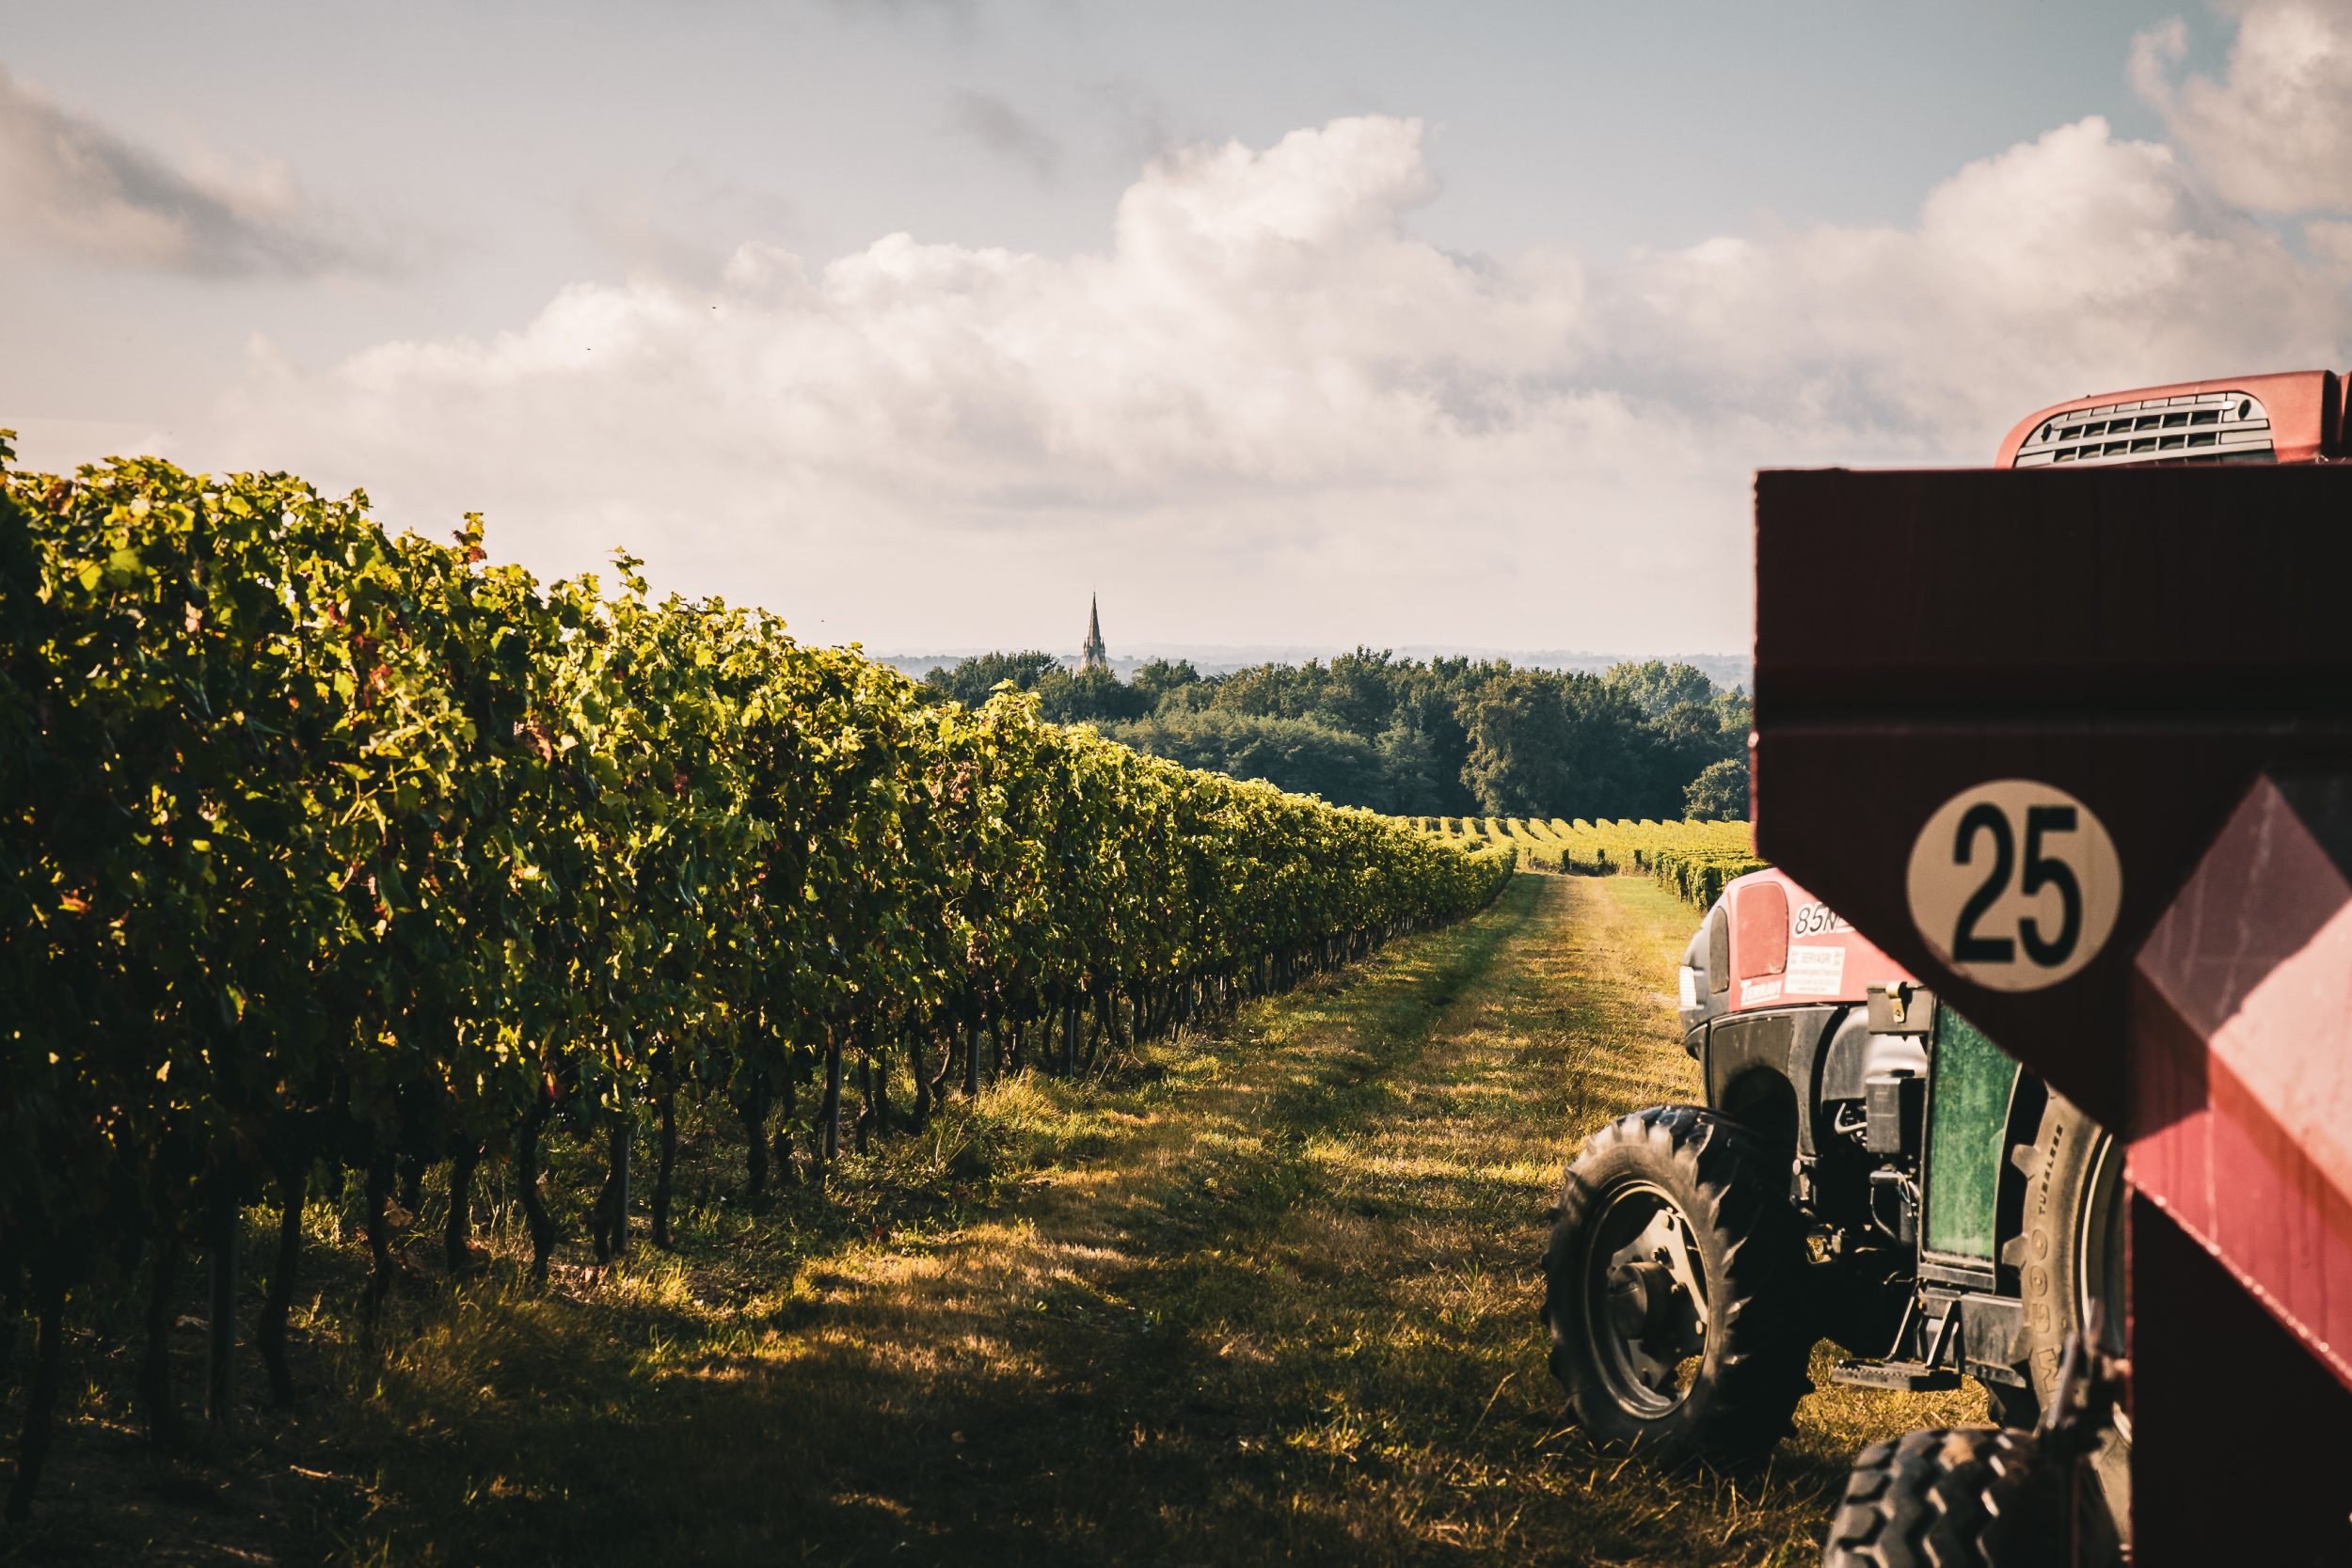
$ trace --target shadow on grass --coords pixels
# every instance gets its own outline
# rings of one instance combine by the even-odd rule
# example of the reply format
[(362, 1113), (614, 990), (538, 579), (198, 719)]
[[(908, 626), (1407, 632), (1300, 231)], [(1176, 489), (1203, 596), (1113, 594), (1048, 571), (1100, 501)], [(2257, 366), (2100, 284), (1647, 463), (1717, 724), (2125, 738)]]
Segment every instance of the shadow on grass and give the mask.
[(1210, 1045), (1212, 1070), (1177, 1094), (1112, 1090), (1082, 1133), (1089, 1157), (1041, 1172), (1022, 1200), (935, 1239), (807, 1263), (784, 1289), (753, 1295), (715, 1321), (691, 1266), (639, 1266), (572, 1300), (495, 1290), (444, 1310), (385, 1364), (361, 1441), (384, 1465), (377, 1504), (353, 1542), (360, 1558), (389, 1561), (727, 1560), (755, 1554), (834, 1561), (1020, 1553), (1045, 1560), (1203, 1560), (1227, 1556), (1186, 1528), (1183, 1544), (1167, 1526), (1224, 1494), (1249, 1450), (1250, 1414), (1206, 1394), (1203, 1370), (1231, 1353), (1221, 1337), (1200, 1334), (1197, 1308), (1254, 1287), (1234, 1241), (1312, 1201), (1324, 1180), (1311, 1143), (1398, 1096), (1387, 1078), (1417, 1052), (1533, 902), (1518, 888), (1513, 906), (1378, 963), (1351, 988), (1322, 987), (1257, 1010), (1250, 1026)]
[(320, 1374), (341, 1393), (310, 1408), (270, 1463), (322, 1490), (238, 1497), (257, 1516), (209, 1549), (151, 1560), (517, 1564), (643, 1561), (1344, 1563), (1490, 1561), (1804, 1563), (1853, 1443), (1848, 1416), (1812, 1423), (1767, 1478), (1668, 1477), (1595, 1454), (1565, 1426), (1541, 1357), (1534, 1270), (1562, 1158), (1600, 1119), (1695, 1087), (1658, 990), (1689, 917), (1647, 884), (1523, 876), (1478, 920), (1399, 945), (1354, 976), (1247, 1009), (1237, 1023), (1095, 1088), (1020, 1079), (845, 1172), (832, 1196), (793, 1195), (758, 1220), (720, 1203), (729, 1146), (713, 1139), (677, 1256), (641, 1251), (621, 1269), (567, 1269), (543, 1292), (509, 1275), (414, 1295), (378, 1347), (336, 1342), (323, 1315)]

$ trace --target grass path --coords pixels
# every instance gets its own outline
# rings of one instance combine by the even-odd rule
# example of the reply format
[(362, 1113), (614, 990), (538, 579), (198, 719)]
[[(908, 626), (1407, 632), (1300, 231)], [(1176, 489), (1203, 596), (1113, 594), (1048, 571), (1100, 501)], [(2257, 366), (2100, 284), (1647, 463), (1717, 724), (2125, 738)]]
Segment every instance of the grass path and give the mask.
[[(1487, 915), (1402, 947), (1350, 983), (1259, 1006), (1177, 1078), (1108, 1093), (1073, 1117), (1057, 1157), (996, 1212), (912, 1244), (895, 1239), (806, 1265), (787, 1288), (680, 1320), (680, 1340), (643, 1339), (621, 1365), (572, 1374), (586, 1409), (568, 1408), (561, 1369), (583, 1357), (567, 1324), (539, 1321), (504, 1353), (532, 1370), (529, 1399), (498, 1398), (515, 1431), (483, 1409), (444, 1415), (442, 1447), (390, 1489), (420, 1500), (387, 1512), (361, 1537), (390, 1560), (575, 1560), (659, 1551), (670, 1560), (1184, 1562), (1546, 1560), (1600, 1563), (1802, 1563), (1856, 1441), (1914, 1420), (1882, 1397), (1841, 1393), (1817, 1398), (1807, 1430), (1764, 1483), (1664, 1477), (1596, 1455), (1565, 1424), (1541, 1356), (1534, 1269), (1561, 1160), (1587, 1132), (1624, 1109), (1697, 1092), (1662, 990), (1687, 930), (1688, 911), (1645, 881), (1521, 876)], [(459, 1325), (411, 1362), (444, 1388), (501, 1373), (500, 1337)], [(392, 1405), (427, 1411), (437, 1402), (412, 1389)], [(462, 1510), (433, 1505), (454, 1486), (471, 1494)]]
[(337, 1471), (348, 1501), (237, 1535), (258, 1559), (397, 1563), (765, 1562), (1807, 1564), (1851, 1450), (1870, 1436), (1966, 1414), (1966, 1404), (1831, 1390), (1809, 1401), (1803, 1430), (1763, 1479), (1671, 1478), (1594, 1453), (1565, 1423), (1543, 1360), (1536, 1266), (1562, 1163), (1586, 1132), (1628, 1108), (1698, 1093), (1665, 993), (1691, 914), (1645, 879), (1520, 876), (1486, 915), (1397, 947), (1350, 978), (1252, 1006), (1216, 1038), (1153, 1054), (1132, 1079), (1091, 1090), (1018, 1080), (888, 1158), (944, 1190), (974, 1167), (996, 1173), (917, 1222), (842, 1194), (823, 1241), (767, 1253), (702, 1214), (684, 1252), (540, 1294), (498, 1283), (427, 1301), (390, 1349), (348, 1351), (336, 1365), (353, 1398), (313, 1416), (294, 1476)]

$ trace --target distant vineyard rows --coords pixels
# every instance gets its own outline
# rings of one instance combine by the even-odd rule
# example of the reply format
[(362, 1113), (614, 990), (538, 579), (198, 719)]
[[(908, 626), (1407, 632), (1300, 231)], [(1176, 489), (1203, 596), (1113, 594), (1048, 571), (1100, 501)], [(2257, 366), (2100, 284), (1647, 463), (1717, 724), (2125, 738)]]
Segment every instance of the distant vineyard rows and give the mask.
[[(1033, 1048), (1041, 1066), (1072, 1071), (1087, 1050), (1154, 1035), (1487, 904), (1516, 864), (1510, 847), (1449, 843), (1379, 816), (1184, 768), (1040, 720), (1029, 699), (1004, 694), (976, 709), (924, 702), (908, 680), (852, 653), (798, 646), (774, 617), (713, 602), (653, 601), (626, 557), (612, 593), (591, 577), (549, 583), (486, 561), (477, 518), (449, 546), (381, 530), (359, 496), (334, 501), (286, 475), (203, 478), (141, 460), (56, 478), (10, 469), (0, 446), (0, 1306), (35, 1313), (38, 1370), (10, 1511), (22, 1515), (45, 1438), (69, 1302), (146, 1289), (164, 1333), (182, 1246), (246, 1203), (269, 1201), (283, 1225), (259, 1338), (276, 1395), (286, 1396), (285, 1342), (306, 1188), (323, 1173), (362, 1176), (377, 1298), (389, 1279), (387, 1207), (425, 1164), (451, 1164), (452, 1265), (470, 1258), (466, 1193), (478, 1164), (509, 1161), (542, 1268), (557, 1238), (539, 1187), (542, 1140), (561, 1128), (615, 1137), (658, 1126), (652, 1224), (665, 1240), (676, 1096), (714, 1097), (744, 1120), (756, 1188), (772, 1114), (813, 1089), (826, 1159), (838, 1140), (845, 1069), (912, 1068), (914, 1120)], [(626, 1237), (626, 1212), (598, 1200), (598, 1255)], [(141, 1385), (151, 1428), (177, 1421), (167, 1388)]]
[(1576, 874), (1647, 873), (1701, 911), (1711, 905), (1728, 880), (1767, 864), (1755, 855), (1751, 827), (1746, 821), (1655, 821), (1422, 816), (1404, 819), (1445, 841), (1479, 847), (1503, 846), (1517, 849), (1530, 866)]

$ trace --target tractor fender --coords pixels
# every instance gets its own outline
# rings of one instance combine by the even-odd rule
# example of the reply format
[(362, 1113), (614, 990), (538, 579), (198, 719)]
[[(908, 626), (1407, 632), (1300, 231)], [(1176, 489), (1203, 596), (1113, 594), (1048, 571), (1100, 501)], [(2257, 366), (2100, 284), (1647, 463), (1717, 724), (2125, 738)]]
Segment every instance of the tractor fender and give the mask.
[(1705, 1055), (1709, 1104), (1726, 1117), (1772, 1139), (1792, 1154), (1809, 1157), (1816, 1153), (1814, 1088), (1820, 1056), (1844, 1018), (1859, 1010), (1842, 1004), (1779, 1008), (1731, 1014), (1714, 1020), (1706, 1032)]

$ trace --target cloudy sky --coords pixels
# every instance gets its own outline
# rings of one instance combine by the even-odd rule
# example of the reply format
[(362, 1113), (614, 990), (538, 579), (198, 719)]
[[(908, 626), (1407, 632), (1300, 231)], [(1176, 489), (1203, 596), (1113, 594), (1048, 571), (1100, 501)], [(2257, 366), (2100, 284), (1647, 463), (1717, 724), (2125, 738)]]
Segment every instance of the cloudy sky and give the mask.
[(1076, 641), (1088, 591), (1100, 590), (1114, 653), (1162, 643), (1423, 644), (1737, 652), (1748, 638), (1747, 480), (1758, 465), (1979, 463), (2033, 406), (2106, 387), (2352, 361), (2352, 0), (1980, 5), (1124, 4), (1074, 0), (675, 0), (665, 7), (427, 0), (393, 7), (0, 0), (0, 417), (33, 467), (152, 451), (195, 467), (291, 467), (337, 491), (363, 485), (388, 521), (437, 533), (484, 510), (494, 549), (549, 573), (592, 567), (621, 544), (648, 558), (658, 586), (767, 604), (811, 639), (894, 651)]

